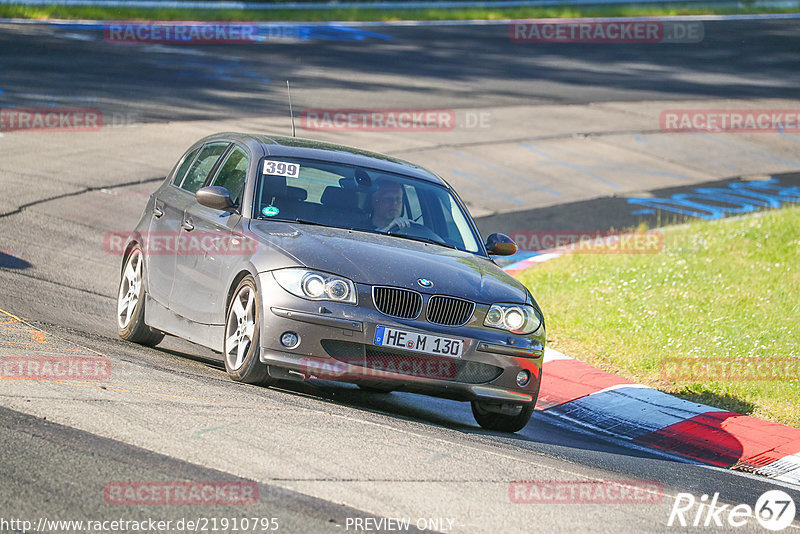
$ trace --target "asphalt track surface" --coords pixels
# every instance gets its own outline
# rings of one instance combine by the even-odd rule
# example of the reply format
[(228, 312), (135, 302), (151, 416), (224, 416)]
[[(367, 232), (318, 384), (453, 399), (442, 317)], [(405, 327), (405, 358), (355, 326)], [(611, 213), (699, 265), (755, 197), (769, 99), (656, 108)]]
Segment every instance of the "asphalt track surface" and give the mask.
[(378, 27), (367, 29), (386, 38), (367, 38), (362, 41), (314, 40), (295, 42), (268, 41), (258, 45), (208, 45), (202, 50), (186, 46), (126, 45), (104, 42), (102, 31), (5, 25), (0, 37), (3, 101), (22, 107), (82, 102), (120, 115), (133, 114), (139, 121), (167, 121), (240, 117), (287, 113), (285, 79), (293, 81), (295, 109), (366, 107), (483, 107), (526, 104), (579, 104), (587, 102), (701, 99), (795, 98), (800, 76), (797, 67), (797, 20), (704, 22), (704, 40), (698, 43), (596, 45), (592, 44), (532, 44), (510, 42), (507, 25), (469, 26)]
[[(0, 380), (0, 516), (5, 519), (144, 519), (276, 517), (283, 532), (353, 531), (352, 517), (450, 518), (455, 532), (614, 532), (665, 531), (675, 496), (681, 492), (719, 496), (724, 503), (753, 505), (763, 492), (776, 487), (767, 480), (681, 462), (573, 430), (541, 412), (516, 436), (487, 432), (476, 426), (466, 404), (404, 394), (379, 395), (332, 383), (289, 384), (267, 389), (230, 383), (214, 353), (171, 338), (153, 350), (118, 340), (113, 319), (119, 257), (97, 251), (104, 232), (134, 225), (147, 195), (168, 169), (147, 169), (147, 154), (134, 154), (124, 163), (136, 169), (135, 178), (104, 181), (102, 177), (120, 174), (99, 147), (84, 156), (93, 190), (59, 195), (42, 194), (38, 182), (0, 179), (5, 214), (0, 217), (0, 308), (24, 321), (2, 314), (0, 340), (6, 353), (61, 354), (67, 351), (108, 356), (113, 368), (109, 382)], [(144, 122), (232, 119), (284, 113), (283, 79), (293, 79), (296, 107), (473, 107), (665, 100), (796, 98), (800, 42), (796, 21), (706, 23), (704, 41), (698, 45), (642, 46), (557, 45), (525, 48), (509, 42), (505, 28), (471, 27), (375, 29), (394, 39), (340, 42), (267, 43), (256, 47), (214, 46), (200, 53), (189, 47), (155, 45), (122, 47), (105, 43), (96, 31), (13, 25), (0, 26), (0, 104), (21, 107), (95, 107)], [(106, 503), (102, 490), (110, 481), (255, 481), (259, 488), (259, 504), (244, 506), (119, 506)], [(661, 502), (630, 504), (517, 504), (509, 499), (509, 484), (522, 480), (599, 481), (655, 481), (664, 487)], [(29, 135), (28, 161), (14, 172), (24, 176), (43, 165), (60, 172), (41, 137), (26, 133), (4, 133), (0, 147), (14, 136)], [(753, 519), (739, 531), (761, 530)], [(782, 487), (799, 503), (800, 492)]]

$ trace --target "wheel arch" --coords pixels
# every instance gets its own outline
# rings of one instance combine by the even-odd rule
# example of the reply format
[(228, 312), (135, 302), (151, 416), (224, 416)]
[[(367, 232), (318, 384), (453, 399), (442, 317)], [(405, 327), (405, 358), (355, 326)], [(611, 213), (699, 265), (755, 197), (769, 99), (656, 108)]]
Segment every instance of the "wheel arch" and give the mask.
[(148, 258), (143, 247), (144, 238), (142, 236), (139, 232), (132, 232), (127, 241), (122, 254), (122, 259), (120, 267), (120, 278), (123, 276), (125, 267), (132, 250), (135, 246), (139, 246), (142, 250), (142, 259), (144, 270), (144, 274), (142, 282), (144, 286), (145, 290), (149, 292), (149, 281)]
[[(138, 245), (141, 247), (142, 237), (138, 232), (132, 232), (128, 238), (125, 245), (124, 250), (122, 254), (122, 258), (120, 274), (124, 273), (125, 265), (131, 252), (134, 247)], [(145, 258), (144, 250), (142, 251), (143, 260)]]
[(139, 244), (137, 240), (130, 240), (126, 245), (124, 251), (122, 255), (122, 259), (120, 269), (120, 276), (124, 273), (126, 263), (134, 247)]
[(223, 320), (227, 320), (228, 309), (235, 290), (244, 278), (249, 275), (254, 278), (257, 290), (260, 295), (261, 289), (257, 272), (249, 266), (249, 268), (242, 268), (233, 278), (228, 287), (224, 304), (223, 315)]

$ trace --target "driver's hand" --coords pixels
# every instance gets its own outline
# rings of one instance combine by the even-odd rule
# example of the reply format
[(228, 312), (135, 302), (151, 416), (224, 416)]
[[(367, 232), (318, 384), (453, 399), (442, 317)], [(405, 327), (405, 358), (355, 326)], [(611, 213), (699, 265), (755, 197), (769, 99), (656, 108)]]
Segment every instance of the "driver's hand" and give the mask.
[(391, 221), (388, 225), (381, 229), (383, 231), (387, 231), (393, 227), (395, 227), (398, 229), (404, 229), (409, 227), (412, 223), (411, 221), (405, 218), (401, 217), (397, 217)]

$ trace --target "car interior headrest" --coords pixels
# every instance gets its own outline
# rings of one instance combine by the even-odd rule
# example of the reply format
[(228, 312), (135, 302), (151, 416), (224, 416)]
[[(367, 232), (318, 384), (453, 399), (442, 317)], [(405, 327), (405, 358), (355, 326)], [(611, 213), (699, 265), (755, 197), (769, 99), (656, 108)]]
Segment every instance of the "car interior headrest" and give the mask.
[(370, 188), (372, 185), (372, 180), (369, 174), (364, 169), (358, 168), (355, 172), (355, 181), (359, 188), (364, 189)]
[(358, 201), (354, 191), (348, 190), (335, 186), (328, 186), (324, 191), (320, 201), (323, 205), (340, 208), (358, 208)]

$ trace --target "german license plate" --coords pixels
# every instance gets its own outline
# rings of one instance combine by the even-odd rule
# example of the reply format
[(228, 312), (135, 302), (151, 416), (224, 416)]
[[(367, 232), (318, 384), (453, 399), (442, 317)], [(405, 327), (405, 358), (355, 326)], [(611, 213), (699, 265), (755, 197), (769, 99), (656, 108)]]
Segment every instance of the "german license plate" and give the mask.
[(463, 341), (459, 339), (449, 338), (381, 326), (377, 326), (374, 344), (380, 346), (396, 348), (433, 355), (460, 358), (463, 351)]

